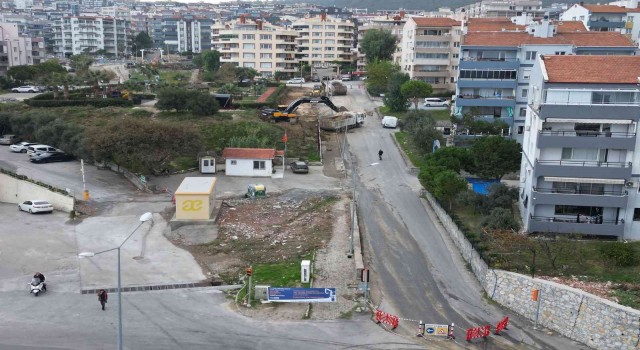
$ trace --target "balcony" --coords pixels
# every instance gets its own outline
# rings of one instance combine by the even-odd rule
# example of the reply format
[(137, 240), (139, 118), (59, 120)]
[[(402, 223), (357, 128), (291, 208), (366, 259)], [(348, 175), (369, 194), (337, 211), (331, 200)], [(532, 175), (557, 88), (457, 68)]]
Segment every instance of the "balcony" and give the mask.
[(622, 208), (627, 207), (628, 197), (628, 192), (624, 190), (604, 191), (572, 191), (565, 189), (541, 188), (533, 187), (532, 204), (536, 205), (540, 204), (559, 205), (590, 206), (596, 206)]
[(585, 131), (563, 131), (543, 130), (538, 135), (538, 144), (540, 148), (560, 148), (564, 147), (581, 148), (591, 148), (595, 143), (601, 148), (634, 150), (636, 142), (636, 133), (622, 132), (607, 132)]
[(464, 57), (460, 59), (459, 68), (462, 69), (476, 69), (480, 70), (485, 69), (518, 69), (520, 65), (519, 58), (493, 58), (471, 57)]
[(587, 177), (609, 179), (627, 179), (631, 178), (632, 162), (611, 162), (589, 161), (565, 160), (536, 160), (535, 170), (536, 176), (546, 176), (573, 177), (577, 174), (581, 174), (581, 176)]
[(626, 25), (624, 21), (617, 21), (601, 20), (598, 20), (594, 21), (588, 21), (587, 27), (588, 26), (590, 30), (596, 29), (609, 28), (622, 28)]
[(624, 232), (624, 220), (604, 220), (600, 217), (586, 217), (581, 215), (576, 217), (562, 216), (551, 217), (541, 216), (530, 216), (528, 232), (538, 232), (575, 233), (589, 235), (621, 236)]
[(500, 96), (502, 97), (492, 96), (469, 95), (461, 94), (456, 100), (456, 106), (461, 107), (508, 107), (515, 108), (515, 96)]
[(592, 104), (559, 104), (546, 103), (536, 106), (535, 104), (531, 106), (534, 110), (538, 111), (538, 114), (541, 119), (552, 118), (557, 118), (564, 119), (568, 118), (583, 119), (614, 119), (638, 121), (640, 117), (640, 105), (608, 104), (610, 105)]

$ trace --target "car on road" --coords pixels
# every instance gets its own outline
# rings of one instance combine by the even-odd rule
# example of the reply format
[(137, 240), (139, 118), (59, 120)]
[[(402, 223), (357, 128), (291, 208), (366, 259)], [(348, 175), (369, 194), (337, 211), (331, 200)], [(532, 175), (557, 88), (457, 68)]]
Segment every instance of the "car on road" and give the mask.
[(27, 153), (27, 149), (29, 146), (36, 145), (35, 143), (25, 142), (18, 142), (20, 143), (15, 143), (9, 146), (10, 150), (10, 151), (18, 153)]
[(30, 161), (34, 163), (62, 162), (66, 161), (70, 161), (74, 159), (73, 155), (62, 152), (44, 152), (42, 153), (37, 153), (30, 156)]
[(305, 79), (303, 78), (294, 78), (287, 81), (285, 82), (288, 84), (294, 84), (305, 83)]
[(5, 134), (0, 137), (0, 144), (3, 145), (11, 145), (15, 143), (20, 141), (20, 137), (16, 136), (18, 135), (10, 134)]
[(347, 74), (343, 74), (342, 76), (341, 74), (341, 80), (344, 81), (350, 81), (351, 79), (351, 75)]
[(381, 123), (382, 123), (383, 128), (396, 128), (397, 126), (398, 118), (393, 116), (384, 116)]
[(295, 173), (305, 173), (305, 174), (309, 173), (309, 168), (306, 162), (302, 161), (295, 161), (289, 164), (292, 172)]
[(443, 98), (425, 98), (424, 101), (424, 106), (431, 107), (447, 107), (450, 105), (450, 101), (447, 100)]
[(44, 200), (28, 200), (18, 204), (19, 211), (26, 211), (33, 214), (35, 213), (46, 212), (51, 213), (53, 212), (53, 208), (52, 204)]
[(320, 82), (321, 80), (319, 76), (313, 76), (311, 79), (312, 82)]
[(19, 86), (21, 87), (12, 88), (11, 91), (15, 93), (35, 93), (40, 92), (40, 89), (36, 86)]
[(59, 152), (59, 150), (53, 147), (46, 145), (39, 144), (35, 144), (27, 147), (27, 153), (29, 156), (40, 153), (49, 152)]

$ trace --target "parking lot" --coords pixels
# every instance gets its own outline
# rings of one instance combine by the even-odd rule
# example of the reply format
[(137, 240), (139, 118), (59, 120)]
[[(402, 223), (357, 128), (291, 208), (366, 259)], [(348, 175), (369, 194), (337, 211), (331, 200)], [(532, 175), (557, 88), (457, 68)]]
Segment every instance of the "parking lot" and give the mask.
[(34, 97), (40, 94), (41, 93), (8, 93), (0, 95), (0, 101), (11, 101), (13, 100), (20, 101)]

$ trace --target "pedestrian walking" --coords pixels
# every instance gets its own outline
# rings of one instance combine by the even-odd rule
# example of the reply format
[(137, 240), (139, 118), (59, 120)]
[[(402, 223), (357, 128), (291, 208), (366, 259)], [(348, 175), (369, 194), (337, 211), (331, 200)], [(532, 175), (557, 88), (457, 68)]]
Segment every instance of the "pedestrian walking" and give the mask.
[(104, 309), (105, 311), (105, 304), (107, 303), (108, 297), (108, 296), (107, 292), (103, 289), (101, 289), (98, 293), (98, 299), (101, 305), (103, 311)]
[(380, 149), (378, 153), (380, 161), (381, 160), (382, 160), (383, 151)]

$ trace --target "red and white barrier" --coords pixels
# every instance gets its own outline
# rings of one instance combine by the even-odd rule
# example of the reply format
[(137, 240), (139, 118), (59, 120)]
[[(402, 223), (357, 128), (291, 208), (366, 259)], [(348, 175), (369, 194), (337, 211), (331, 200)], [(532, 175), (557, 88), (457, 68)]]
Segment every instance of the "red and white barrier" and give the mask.
[(397, 328), (398, 324), (399, 324), (399, 320), (398, 316), (393, 315), (382, 311), (380, 310), (376, 310), (376, 314), (375, 315), (376, 319), (376, 323), (382, 323), (390, 325), (393, 329)]
[(491, 331), (491, 327), (490, 325), (486, 325), (484, 326), (467, 329), (466, 338), (467, 341), (471, 341), (472, 339), (481, 338), (485, 338), (490, 335)]

